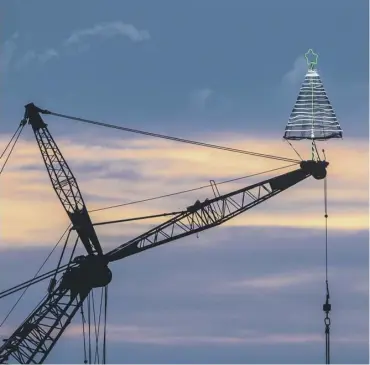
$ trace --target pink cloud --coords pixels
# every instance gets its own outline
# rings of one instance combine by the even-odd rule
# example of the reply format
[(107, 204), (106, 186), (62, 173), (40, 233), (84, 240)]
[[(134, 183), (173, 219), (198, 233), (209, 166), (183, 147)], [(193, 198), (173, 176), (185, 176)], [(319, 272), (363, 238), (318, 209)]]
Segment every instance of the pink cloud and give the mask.
[[(323, 341), (323, 336), (319, 334), (307, 333), (296, 333), (292, 334), (286, 333), (268, 334), (255, 331), (244, 331), (244, 334), (237, 336), (223, 336), (201, 335), (193, 333), (184, 335), (179, 334), (174, 328), (164, 328), (148, 327), (133, 325), (112, 325), (108, 324), (108, 341), (123, 343), (134, 343), (171, 346), (186, 346), (190, 345), (194, 346), (207, 344), (220, 345), (264, 344), (268, 345), (275, 344), (315, 343)], [(333, 338), (333, 342), (344, 343), (349, 342), (362, 343), (367, 341), (362, 338), (350, 336), (352, 337), (337, 337)], [(66, 331), (65, 335), (68, 337), (80, 337), (82, 334), (82, 326), (72, 325)]]

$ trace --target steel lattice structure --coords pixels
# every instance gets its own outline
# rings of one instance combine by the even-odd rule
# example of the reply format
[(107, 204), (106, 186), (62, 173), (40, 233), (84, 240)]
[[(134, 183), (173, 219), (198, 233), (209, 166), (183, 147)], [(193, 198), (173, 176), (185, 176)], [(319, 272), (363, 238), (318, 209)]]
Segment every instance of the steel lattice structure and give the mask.
[(213, 198), (197, 202), (167, 221), (107, 253), (103, 253), (77, 182), (72, 172), (42, 118), (40, 114), (51, 114), (31, 104), (27, 104), (23, 126), (27, 123), (31, 125), (53, 187), (70, 219), (73, 228), (86, 249), (87, 255), (77, 257), (67, 265), (58, 268), (53, 272), (46, 274), (42, 277), (49, 277), (58, 272), (64, 273), (61, 280), (50, 288), (48, 295), (4, 343), (0, 348), (0, 364), (12, 358), (21, 363), (43, 363), (93, 288), (106, 287), (112, 279), (112, 273), (108, 267), (109, 263), (207, 229), (217, 226), (277, 195), (311, 176), (317, 179), (325, 178), (328, 161), (302, 161), (297, 169), (226, 194), (222, 195), (217, 192)]

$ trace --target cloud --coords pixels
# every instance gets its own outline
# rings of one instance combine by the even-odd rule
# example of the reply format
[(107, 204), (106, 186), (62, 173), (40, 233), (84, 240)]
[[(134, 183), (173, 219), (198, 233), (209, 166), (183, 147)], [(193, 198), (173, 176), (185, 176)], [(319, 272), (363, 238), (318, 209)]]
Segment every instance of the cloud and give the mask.
[(53, 58), (58, 57), (58, 53), (55, 49), (51, 48), (49, 49), (48, 49), (42, 53), (41, 52), (38, 56), (38, 60), (39, 58), (40, 62), (44, 63), (48, 61)]
[[(96, 144), (59, 139), (58, 142), (78, 180), (89, 209), (158, 196), (207, 184), (211, 178), (220, 181), (263, 171), (285, 165), (274, 161), (234, 154), (164, 141), (145, 139), (134, 139), (123, 142), (113, 137), (104, 149), (97, 137)], [(52, 189), (35, 141), (21, 140), (2, 177), (1, 202), (2, 239), (1, 246), (48, 245), (55, 239), (55, 230), (63, 231), (68, 223), (68, 219)], [(336, 145), (331, 145), (329, 157), (329, 228), (344, 231), (356, 231), (368, 228), (368, 171), (364, 167), (368, 149), (368, 140), (347, 140)], [(230, 220), (225, 226), (236, 227), (287, 227), (323, 229), (323, 182), (310, 179), (267, 202), (269, 209), (259, 208)], [(199, 199), (213, 196), (212, 189), (203, 190), (153, 202), (93, 213), (94, 222), (147, 215), (180, 210)], [(222, 136), (205, 136), (201, 139), (236, 148), (248, 146), (250, 150), (263, 151), (273, 154), (289, 156), (289, 146), (271, 139), (244, 139), (237, 135), (230, 134)], [(113, 237), (121, 236), (124, 228), (125, 237), (138, 234), (163, 221), (162, 217), (123, 225), (108, 226), (104, 234)], [(273, 172), (266, 175), (218, 186), (222, 194), (281, 173)], [(5, 145), (9, 136), (3, 136), (0, 140), (0, 145)], [(357, 186), (354, 190), (348, 191), (348, 186)], [(37, 205), (38, 215), (34, 216), (34, 210)], [(48, 225), (40, 224), (47, 221)]]
[[(76, 47), (79, 52), (87, 51), (91, 46), (85, 42), (86, 39), (94, 37), (109, 38), (116, 36), (125, 36), (133, 42), (142, 42), (150, 39), (151, 37), (147, 30), (140, 30), (131, 24), (126, 24), (119, 21), (114, 22), (98, 24), (90, 28), (79, 30), (74, 32), (62, 43), (65, 47), (51, 47), (42, 51), (30, 50), (26, 51), (23, 56), (16, 60), (15, 64), (15, 68), (19, 70), (26, 67), (33, 62), (38, 62), (43, 64), (64, 54), (67, 48), (72, 46)], [(4, 71), (8, 69), (15, 57), (14, 58), (17, 47), (15, 40), (19, 37), (18, 33), (15, 33), (10, 39), (5, 42), (0, 51), (0, 70)]]
[[(225, 345), (258, 344), (270, 345), (277, 344), (298, 344), (296, 343), (322, 342), (322, 335), (315, 333), (278, 333), (274, 334), (262, 333), (255, 331), (243, 331), (251, 333), (237, 336), (200, 335), (196, 333), (185, 335), (180, 334), (172, 328), (165, 328), (149, 327), (134, 325), (119, 325), (108, 324), (109, 330), (109, 341), (123, 343), (133, 343), (172, 346), (196, 346), (209, 344), (216, 345)], [(70, 325), (66, 331), (66, 337), (81, 337), (83, 334), (82, 326)], [(338, 343), (349, 342), (366, 343), (366, 339), (359, 337), (337, 337), (333, 341)]]
[[(324, 278), (323, 270), (297, 270), (293, 271), (287, 270), (283, 270), (279, 265), (275, 265), (277, 269), (271, 268), (272, 272), (269, 274), (263, 273), (259, 275), (249, 274), (247, 278), (227, 281), (217, 283), (210, 291), (214, 293), (233, 294), (252, 293), (260, 292), (270, 293), (287, 292), (287, 290), (296, 290), (300, 287), (310, 288), (320, 286)], [(336, 281), (344, 283), (350, 277), (357, 283), (347, 288), (348, 292), (354, 294), (363, 294), (368, 295), (369, 292), (368, 281), (364, 274), (364, 268), (357, 269), (351, 268), (352, 269), (339, 268), (339, 265), (335, 267), (330, 267), (330, 275), (336, 278)]]
[(191, 97), (190, 97), (192, 105), (200, 109), (202, 109), (206, 108), (207, 103), (214, 93), (214, 90), (213, 90), (209, 88), (205, 88), (203, 89), (197, 90), (191, 93)]
[[(217, 227), (207, 235), (212, 241), (212, 248), (202, 245), (202, 238), (189, 246), (189, 239), (112, 264), (113, 279), (109, 289), (107, 336), (109, 364), (122, 362), (122, 356), (131, 356), (129, 363), (178, 363), (182, 361), (170, 361), (169, 351), (176, 351), (180, 360), (187, 353), (192, 352), (193, 362), (202, 363), (194, 352), (204, 349), (226, 353), (224, 363), (237, 363), (228, 361), (235, 352), (248, 363), (287, 363), (285, 346), (295, 353), (289, 352), (293, 359), (305, 358), (305, 363), (315, 363), (313, 353), (320, 357), (324, 342), (322, 305), (325, 299), (325, 289), (324, 246), (306, 229), (301, 239), (283, 237), (287, 230), (247, 229), (237, 230), (229, 228), (216, 231)], [(331, 231), (329, 279), (333, 306), (332, 319), (333, 323), (332, 342), (337, 344), (332, 356), (348, 364), (355, 355), (365, 359), (368, 355), (368, 292), (356, 293), (351, 288), (357, 283), (368, 284), (368, 237), (365, 231), (361, 236), (351, 233), (349, 238)], [(51, 248), (40, 249), (30, 247), (22, 250), (4, 250), (0, 256), (0, 265), (7, 274), (0, 277), (0, 287), (4, 289), (31, 277), (47, 255)], [(80, 312), (79, 312), (52, 352), (49, 363), (72, 363), (80, 360), (83, 349)], [(22, 321), (45, 293), (48, 283), (48, 279), (42, 284), (34, 285), (8, 322), (8, 328), (0, 327), (0, 334), (7, 338)], [(279, 290), (270, 285), (263, 285), (262, 288), (240, 287), (215, 292), (214, 288), (223, 288), (223, 283), (232, 284), (252, 279), (256, 282), (264, 279), (283, 278), (289, 275), (298, 275), (303, 278), (310, 272), (315, 273), (322, 280), (302, 280), (302, 286), (296, 283), (280, 285)], [(5, 316), (18, 295), (1, 300), (0, 319)], [(100, 293), (99, 288), (94, 292), (95, 310), (99, 313)], [(145, 345), (146, 361), (141, 360), (138, 350)], [(53, 257), (55, 266), (62, 247), (58, 247)], [(271, 360), (265, 358), (261, 347), (269, 350)], [(274, 239), (266, 237), (268, 232)]]
[(77, 44), (82, 42), (86, 39), (90, 37), (94, 37), (109, 38), (116, 36), (123, 36), (128, 38), (134, 42), (140, 42), (145, 41), (150, 39), (150, 33), (146, 30), (140, 30), (131, 24), (127, 24), (120, 21), (114, 21), (116, 22), (103, 23), (97, 24), (93, 27), (75, 31), (65, 42), (65, 45), (70, 45)]
[(306, 60), (304, 56), (299, 56), (294, 62), (292, 69), (286, 73), (283, 77), (283, 83), (285, 84), (292, 85), (294, 86), (303, 81), (304, 76), (307, 71), (307, 64)]
[(15, 57), (15, 53), (18, 47), (16, 41), (19, 37), (19, 34), (16, 32), (5, 42), (1, 48), (0, 53), (0, 72), (6, 72), (12, 64), (13, 61), (15, 61), (14, 65), (16, 69), (20, 69), (30, 64), (31, 62), (36, 61), (42, 63), (42, 64), (54, 58), (58, 57), (58, 52), (53, 48), (49, 48), (43, 51), (39, 52), (33, 50), (29, 50), (21, 57), (16, 60)]
[(17, 32), (16, 32), (7, 40), (5, 42), (2, 46), (0, 50), (0, 72), (3, 73), (7, 71), (11, 63), (11, 62), (14, 58), (17, 47), (16, 40), (19, 36)]
[(33, 50), (30, 50), (25, 53), (24, 56), (19, 59), (16, 64), (16, 68), (19, 69), (23, 68), (27, 66), (32, 62), (35, 61), (39, 62), (43, 64), (50, 60), (59, 56), (58, 52), (53, 48), (49, 48), (44, 51), (40, 52), (39, 53)]
[(281, 275), (277, 274), (255, 278), (250, 278), (240, 281), (234, 282), (229, 284), (232, 288), (240, 290), (245, 288), (260, 289), (279, 289), (293, 286), (303, 284), (307, 282), (310, 282), (322, 277), (321, 273), (305, 272), (300, 272), (296, 273), (283, 274)]

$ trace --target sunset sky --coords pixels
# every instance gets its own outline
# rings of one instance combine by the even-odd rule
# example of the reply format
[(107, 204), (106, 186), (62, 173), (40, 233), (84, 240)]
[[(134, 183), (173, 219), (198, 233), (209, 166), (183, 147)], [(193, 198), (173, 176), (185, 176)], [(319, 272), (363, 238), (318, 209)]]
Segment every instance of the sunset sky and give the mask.
[[(368, 1), (335, 0), (302, 2), (290, 0), (203, 0), (111, 1), (84, 0), (64, 2), (7, 0), (0, 2), (0, 13), (5, 14), (0, 35), (0, 71), (2, 83), (0, 130), (0, 154), (23, 117), (24, 105), (30, 102), (52, 111), (138, 129), (262, 153), (297, 158), (290, 146), (281, 139), (307, 68), (303, 54), (311, 47), (319, 54), (318, 70), (344, 133), (344, 139), (318, 143), (329, 161), (328, 174), (329, 275), (332, 307), (332, 363), (365, 363), (369, 361), (368, 189), (369, 185), (368, 132)], [(324, 363), (325, 240), (323, 182), (311, 178), (219, 227), (111, 264), (114, 278), (109, 288), (108, 363)], [(286, 163), (125, 133), (48, 116), (44, 119), (75, 175), (89, 210), (148, 198), (207, 185), (211, 179), (218, 182), (290, 165)], [(32, 277), (70, 222), (54, 193), (30, 126), (26, 126), (4, 173), (0, 175), (0, 264), (4, 272), (0, 277), (0, 292)], [(211, 188), (172, 197), (90, 213), (94, 222), (176, 211), (213, 195)], [(157, 219), (102, 227), (97, 229), (105, 253), (167, 219)], [(79, 314), (47, 359), (53, 363), (84, 362)], [(0, 329), (1, 338), (9, 336), (44, 295), (48, 282), (31, 288), (23, 301)], [(223, 194), (292, 169), (287, 169), (218, 186)], [(14, 295), (0, 301), (0, 323), (18, 297)], [(293, 144), (304, 158), (310, 159), (310, 143), (302, 141)], [(58, 257), (54, 253), (48, 267), (55, 267)]]

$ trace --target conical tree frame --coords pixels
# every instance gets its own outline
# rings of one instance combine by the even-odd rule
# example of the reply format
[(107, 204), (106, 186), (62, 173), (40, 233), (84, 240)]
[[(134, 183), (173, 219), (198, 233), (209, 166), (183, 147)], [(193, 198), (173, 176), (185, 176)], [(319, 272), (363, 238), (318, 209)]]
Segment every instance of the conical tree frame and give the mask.
[(291, 140), (301, 140), (305, 139), (314, 140), (327, 140), (333, 138), (342, 138), (342, 130), (332, 106), (328, 98), (322, 82), (317, 70), (311, 67), (306, 74), (297, 99), (291, 114), (287, 125), (285, 129), (284, 139)]

